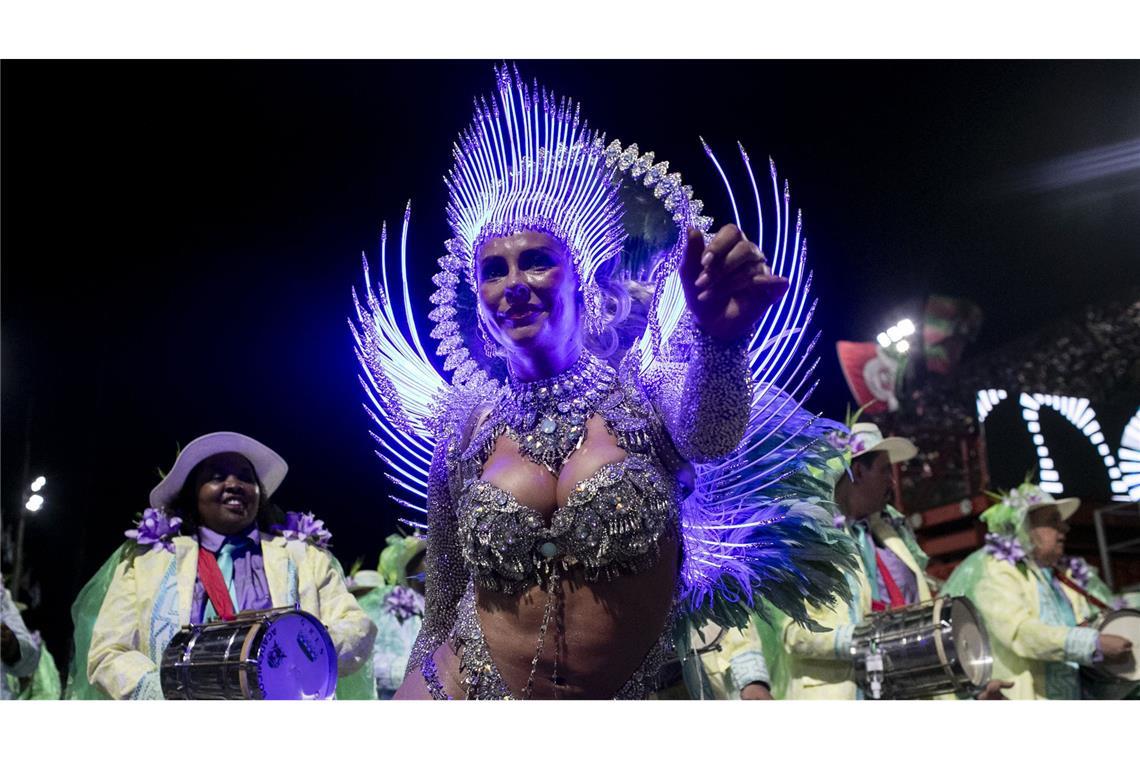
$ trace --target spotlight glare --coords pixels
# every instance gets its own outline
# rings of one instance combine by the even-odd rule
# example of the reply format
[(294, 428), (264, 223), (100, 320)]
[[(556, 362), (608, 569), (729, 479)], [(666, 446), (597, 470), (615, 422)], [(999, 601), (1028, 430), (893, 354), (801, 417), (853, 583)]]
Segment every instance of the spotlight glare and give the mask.
[(34, 480), (30, 486), (30, 490), (34, 493), (38, 493), (46, 484), (46, 477), (41, 475)]
[(886, 332), (882, 332), (878, 334), (877, 339), (880, 345), (885, 348), (890, 347), (891, 341)]
[(916, 328), (913, 322), (909, 319), (904, 319), (897, 323), (903, 337), (912, 335), (916, 332)]
[(910, 345), (907, 340), (903, 339), (898, 341), (896, 345), (896, 348), (900, 353), (904, 353), (908, 352)]
[(40, 511), (44, 502), (43, 496), (38, 494), (32, 494), (25, 505), (27, 510), (34, 513)]

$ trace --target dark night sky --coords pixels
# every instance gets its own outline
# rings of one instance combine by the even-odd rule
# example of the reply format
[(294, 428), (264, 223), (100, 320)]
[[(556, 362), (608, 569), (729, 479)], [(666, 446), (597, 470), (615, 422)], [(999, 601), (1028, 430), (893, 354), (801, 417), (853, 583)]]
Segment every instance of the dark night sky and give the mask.
[[(67, 608), (79, 587), (117, 544), (179, 443), (217, 429), (239, 429), (282, 452), (292, 469), (276, 500), (287, 509), (313, 510), (327, 521), (344, 564), (363, 554), (371, 564), (392, 524), (361, 401), (347, 320), (362, 249), (375, 254), (381, 220), (397, 223), (407, 198), (413, 201), (411, 245), (424, 262), (413, 285), (426, 303), (428, 277), (447, 234), (442, 211), (451, 140), (468, 120), (471, 97), (492, 90), (491, 63), (5, 62), (2, 68), (3, 148), (2, 309), (2, 504), (7, 526), (20, 508), (27, 446), (30, 472), (49, 476), (48, 505), (28, 521), (27, 561), (45, 591), (43, 608), (29, 615), (59, 659), (66, 660)], [(522, 63), (523, 74), (580, 100), (591, 124), (672, 162), (722, 222), (727, 204), (696, 135), (730, 158), (739, 138), (757, 160), (772, 154), (804, 214), (820, 309), (822, 384), (810, 407), (841, 417), (848, 398), (834, 355), (835, 339), (871, 340), (899, 307), (932, 291), (974, 298), (987, 313), (978, 352), (1032, 330), (1042, 319), (1109, 296), (1140, 280), (1140, 171), (1046, 193), (1009, 190), (1016, 173), (1079, 151), (1140, 138), (1140, 64), (1028, 62), (546, 62)]]

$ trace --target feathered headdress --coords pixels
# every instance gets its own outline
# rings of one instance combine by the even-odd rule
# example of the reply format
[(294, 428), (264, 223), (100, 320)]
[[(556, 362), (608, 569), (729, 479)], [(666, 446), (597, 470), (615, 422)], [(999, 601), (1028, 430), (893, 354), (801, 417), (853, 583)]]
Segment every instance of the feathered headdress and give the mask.
[(475, 262), (477, 249), (490, 238), (509, 235), (524, 230), (538, 230), (554, 236), (566, 246), (584, 298), (587, 331), (599, 334), (603, 320), (603, 299), (595, 278), (601, 264), (620, 253), (626, 234), (622, 226), (617, 173), (606, 166), (600, 144), (603, 138), (580, 119), (580, 105), (537, 86), (528, 87), (515, 72), (513, 77), (505, 65), (497, 70), (498, 98), (476, 100), (473, 120), (453, 147), (454, 164), (445, 181), (449, 190), (448, 217), (454, 237), (445, 244), (449, 254), (440, 260), (442, 270), (434, 279), (438, 288), (432, 300), (437, 307), (430, 316), (438, 325), (432, 334), (441, 341), (437, 352), (446, 358), (445, 369), (458, 368), (455, 378), (469, 377), (476, 369), (470, 355), (456, 318), (457, 286), (464, 275), (473, 291), (476, 287)]

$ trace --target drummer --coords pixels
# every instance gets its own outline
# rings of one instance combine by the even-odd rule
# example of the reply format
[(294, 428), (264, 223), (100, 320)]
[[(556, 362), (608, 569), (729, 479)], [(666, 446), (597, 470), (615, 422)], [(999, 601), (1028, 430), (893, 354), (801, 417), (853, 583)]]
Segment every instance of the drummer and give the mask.
[(126, 533), (134, 542), (120, 553), (91, 633), (86, 672), (91, 682), (112, 698), (162, 698), (158, 663), (173, 635), (184, 625), (231, 618), (239, 612), (297, 605), (320, 619), (328, 630), (338, 655), (338, 675), (344, 676), (358, 669), (370, 656), (376, 629), (346, 588), (340, 567), (326, 548), (330, 535), (311, 514), (283, 513), (268, 501), (286, 476), (287, 464), (277, 453), (252, 438), (234, 432), (217, 432), (195, 439), (181, 451), (169, 473), (150, 493), (150, 505), (136, 529)]
[[(835, 486), (835, 500), (840, 512), (835, 524), (848, 532), (858, 545), (857, 569), (847, 577), (852, 594), (850, 604), (840, 601), (832, 608), (813, 609), (812, 618), (826, 631), (817, 633), (786, 619), (774, 636), (763, 636), (766, 641), (776, 640), (783, 644), (780, 653), (768, 652), (770, 661), (782, 658), (787, 675), (779, 680), (786, 683), (778, 696), (790, 699), (852, 699), (863, 698), (854, 678), (851, 656), (852, 635), (857, 624), (874, 612), (902, 607), (931, 599), (934, 591), (924, 572), (927, 560), (904, 516), (888, 504), (892, 489), (892, 465), (915, 457), (919, 450), (908, 438), (884, 437), (876, 424), (858, 423), (851, 425), (850, 434), (836, 439), (848, 463)], [(999, 698), (1001, 685), (991, 681), (981, 698)]]
[(943, 592), (969, 596), (981, 613), (988, 631), (994, 661), (993, 676), (1015, 683), (1006, 695), (1013, 699), (1077, 699), (1081, 697), (1079, 666), (1105, 661), (1119, 661), (1132, 656), (1132, 642), (1123, 637), (1101, 633), (1083, 624), (1120, 603), (1083, 559), (1063, 555), (1069, 519), (1081, 505), (1077, 498), (1056, 499), (1037, 485), (1028, 482), (1011, 491), (980, 516), (988, 529), (985, 546), (962, 562), (948, 580)]

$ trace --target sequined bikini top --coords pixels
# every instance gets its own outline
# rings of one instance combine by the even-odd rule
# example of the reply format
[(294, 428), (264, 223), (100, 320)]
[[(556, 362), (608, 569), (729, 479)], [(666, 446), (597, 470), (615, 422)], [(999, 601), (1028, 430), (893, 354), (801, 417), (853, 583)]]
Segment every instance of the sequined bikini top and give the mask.
[(539, 512), (518, 502), (512, 495), (488, 482), (476, 479), (462, 494), (458, 506), (458, 532), (463, 555), (478, 584), (492, 590), (516, 594), (542, 581), (554, 561), (570, 570), (580, 567), (588, 581), (605, 580), (650, 569), (658, 559), (660, 537), (677, 530), (674, 490), (655, 469), (639, 456), (631, 455), (623, 461), (602, 466), (595, 474), (575, 485), (565, 506), (554, 511), (549, 527)]
[[(544, 382), (507, 389), (460, 459), (462, 487), (457, 495), (457, 532), (464, 559), (480, 587), (513, 594), (542, 583), (554, 569), (581, 570), (588, 582), (644, 572), (657, 562), (661, 536), (677, 533), (679, 525), (679, 492), (676, 480), (659, 459), (654, 441), (662, 426), (637, 388), (620, 383), (613, 368), (586, 354), (568, 372)], [(566, 504), (555, 510), (548, 525), (540, 512), (520, 503), (510, 493), (480, 478), (482, 467), (500, 435), (508, 435), (519, 444), (520, 453), (556, 473), (586, 437), (586, 421), (596, 413), (628, 456), (622, 461), (605, 465), (573, 487)]]

